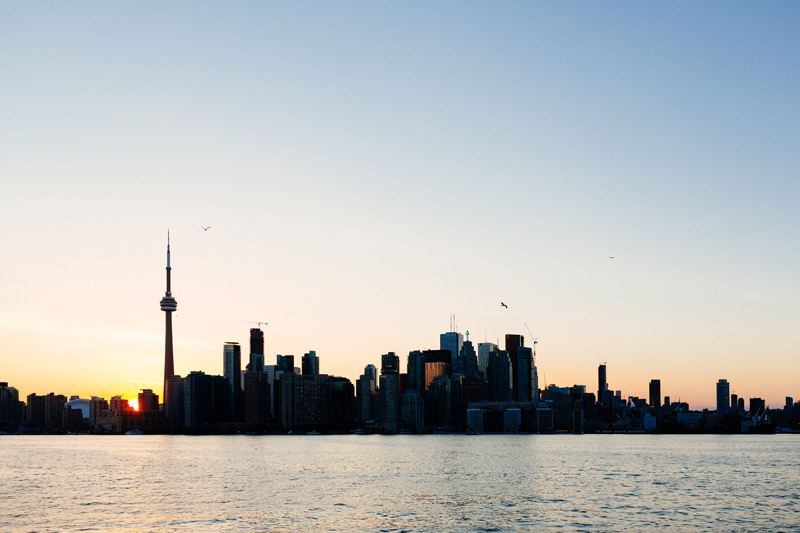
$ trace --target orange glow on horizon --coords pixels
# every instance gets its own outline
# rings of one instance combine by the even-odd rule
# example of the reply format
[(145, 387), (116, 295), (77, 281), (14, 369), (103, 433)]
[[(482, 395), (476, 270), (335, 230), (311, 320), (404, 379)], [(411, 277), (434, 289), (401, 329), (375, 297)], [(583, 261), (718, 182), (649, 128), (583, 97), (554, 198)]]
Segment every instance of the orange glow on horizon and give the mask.
[(130, 407), (134, 410), (138, 412), (139, 411), (138, 398), (132, 398), (127, 400)]

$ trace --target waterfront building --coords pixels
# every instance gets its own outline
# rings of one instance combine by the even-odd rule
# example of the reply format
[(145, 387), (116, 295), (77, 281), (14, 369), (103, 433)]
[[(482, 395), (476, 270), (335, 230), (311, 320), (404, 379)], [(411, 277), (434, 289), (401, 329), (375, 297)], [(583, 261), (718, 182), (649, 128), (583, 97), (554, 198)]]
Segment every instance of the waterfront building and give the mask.
[(138, 411), (141, 413), (155, 411), (159, 411), (159, 397), (150, 389), (143, 389), (138, 395)]
[(374, 365), (367, 365), (364, 372), (356, 382), (356, 399), (355, 416), (357, 421), (362, 424), (376, 418), (375, 408), (377, 389), (377, 383)]
[(462, 374), (467, 378), (475, 378), (479, 376), (478, 360), (476, 352), (472, 342), (468, 340), (465, 340), (459, 353), (458, 367), (457, 371)]
[(394, 432), (398, 429), (400, 401), (399, 357), (394, 354), (394, 352), (390, 352), (382, 356), (382, 363), (379, 389), (380, 393), (382, 412), (382, 427), (389, 432)]
[(18, 416), (19, 410), (19, 393), (17, 389), (9, 386), (7, 382), (0, 382), (0, 427), (9, 427), (17, 425), (20, 421)]
[(424, 397), (415, 389), (410, 389), (403, 392), (401, 399), (401, 418), (404, 427), (412, 431), (416, 431), (421, 430), (424, 426)]
[(516, 383), (517, 395), (517, 401), (522, 401), (524, 402), (532, 400), (532, 378), (531, 373), (533, 365), (533, 351), (530, 347), (519, 346), (517, 349), (517, 371), (513, 375)]
[(490, 342), (478, 343), (478, 361), (479, 371), (484, 378), (487, 374), (487, 368), (488, 356), (490, 352), (498, 350), (498, 345)]
[(185, 401), (184, 380), (180, 375), (175, 375), (168, 378), (166, 385), (166, 399), (163, 404), (168, 428), (176, 430), (185, 427)]
[(249, 340), (250, 346), (249, 371), (263, 372), (265, 363), (264, 360), (264, 336), (263, 331), (259, 328), (250, 328), (250, 338)]
[(449, 352), (450, 358), (446, 361), (442, 361), (450, 364), (451, 372), (458, 372), (457, 360), (463, 344), (463, 334), (452, 331), (440, 335), (440, 349)]
[(245, 425), (248, 430), (261, 430), (267, 427), (270, 417), (270, 388), (268, 375), (266, 372), (250, 370), (245, 373), (244, 405), (245, 407)]
[(450, 364), (439, 361), (435, 362), (430, 362), (426, 360), (424, 364), (424, 384), (420, 392), (426, 391), (430, 384), (436, 376), (445, 375), (449, 375)]
[(717, 382), (716, 389), (716, 400), (717, 406), (716, 411), (718, 416), (723, 416), (728, 413), (730, 406), (730, 385), (726, 379), (721, 379)]
[(417, 350), (409, 352), (407, 363), (407, 382), (408, 388), (415, 390), (419, 393), (423, 393), (426, 387), (425, 364), (425, 357), (421, 351)]
[(489, 353), (487, 365), (488, 396), (490, 401), (507, 401), (511, 400), (511, 391), (510, 387), (511, 373), (511, 366), (508, 354), (505, 350), (497, 350)]
[(511, 366), (512, 388), (511, 399), (515, 401), (519, 400), (519, 390), (516, 376), (519, 374), (518, 349), (524, 345), (524, 338), (522, 335), (514, 334), (505, 334), (505, 350), (508, 354)]
[(604, 363), (599, 365), (598, 370), (598, 391), (597, 400), (599, 404), (607, 405), (610, 403), (608, 383), (607, 384), (606, 364)]
[(241, 386), (241, 349), (238, 342), (226, 342), (223, 351), (223, 375), (229, 387), (230, 401), (228, 419), (231, 421), (239, 421), (241, 418), (242, 391)]

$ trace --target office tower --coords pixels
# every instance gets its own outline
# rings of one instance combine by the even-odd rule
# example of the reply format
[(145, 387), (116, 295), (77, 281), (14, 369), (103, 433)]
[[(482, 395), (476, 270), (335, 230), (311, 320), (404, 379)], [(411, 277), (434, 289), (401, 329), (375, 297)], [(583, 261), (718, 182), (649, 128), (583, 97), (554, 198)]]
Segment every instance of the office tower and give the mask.
[(790, 422), (793, 420), (793, 407), (794, 401), (792, 397), (787, 396), (785, 399), (784, 415), (786, 420)]
[(159, 411), (159, 397), (150, 389), (143, 389), (138, 395), (138, 411), (141, 413)]
[(245, 423), (248, 430), (262, 430), (266, 427), (270, 417), (270, 387), (267, 372), (251, 370), (245, 373), (245, 386), (244, 393), (245, 415)]
[(302, 375), (313, 376), (319, 375), (319, 361), (315, 351), (311, 350), (302, 357)]
[(185, 403), (184, 380), (179, 375), (169, 377), (166, 384), (166, 400), (163, 404), (164, 408), (164, 413), (167, 420), (167, 424), (170, 429), (177, 429), (185, 427)]
[(103, 411), (107, 411), (109, 409), (109, 405), (107, 401), (103, 398), (95, 396), (92, 396), (90, 403), (90, 407), (89, 420), (92, 427), (97, 423), (97, 420)]
[(406, 391), (402, 394), (401, 403), (401, 419), (404, 425), (409, 429), (413, 431), (418, 431), (424, 427), (424, 396), (415, 389), (411, 389)]
[(597, 399), (598, 403), (605, 405), (609, 403), (608, 385), (607, 381), (606, 370), (606, 364), (599, 364), (598, 371), (598, 394)]
[(474, 378), (478, 377), (478, 360), (472, 341), (466, 340), (462, 345), (461, 351), (459, 352), (458, 369), (466, 378)]
[(223, 375), (228, 384), (230, 395), (230, 408), (229, 419), (236, 422), (240, 419), (242, 395), (241, 384), (241, 350), (240, 345), (236, 342), (226, 342), (224, 346), (223, 355)]
[(510, 379), (511, 373), (511, 366), (509, 357), (507, 352), (503, 350), (496, 350), (489, 353), (487, 364), (487, 377), (490, 401), (507, 401), (511, 399)]
[(332, 381), (331, 376), (323, 375), (312, 376), (308, 375), (299, 375), (292, 373), (283, 373), (280, 379), (280, 392), (281, 396), (280, 407), (280, 421), (282, 429), (315, 430), (328, 430), (331, 424), (331, 392)]
[(330, 404), (331, 418), (331, 429), (334, 431), (351, 431), (355, 426), (355, 403), (354, 399), (355, 391), (353, 384), (348, 378), (331, 376), (331, 400)]
[(294, 355), (282, 355), (278, 354), (277, 357), (277, 366), (280, 371), (288, 373), (294, 373)]
[(450, 364), (451, 372), (457, 372), (457, 362), (458, 354), (460, 353), (463, 342), (463, 335), (459, 333), (450, 331), (452, 332), (440, 334), (440, 349), (448, 351), (450, 354), (450, 360), (444, 361)]
[(17, 389), (13, 387), (9, 387), (7, 382), (0, 382), (0, 426), (5, 425), (16, 425), (19, 421), (17, 416), (18, 412), (19, 394)]
[(505, 334), (505, 350), (508, 354), (511, 364), (512, 388), (512, 400), (518, 400), (519, 396), (517, 377), (519, 373), (518, 362), (518, 349), (524, 345), (524, 338), (522, 335), (512, 334)]
[(498, 349), (498, 347), (496, 344), (488, 342), (478, 343), (478, 361), (479, 371), (485, 378), (488, 358), (489, 353)]
[(393, 432), (397, 430), (399, 418), (400, 385), (399, 380), (399, 357), (394, 354), (394, 352), (390, 352), (382, 356), (382, 363), (380, 381), (380, 393), (383, 417), (382, 423), (383, 427), (386, 431)]
[(738, 409), (738, 395), (736, 394), (731, 394), (730, 409), (732, 411), (737, 411)]
[(408, 388), (416, 391), (419, 393), (423, 393), (425, 388), (425, 358), (421, 351), (417, 350), (409, 352), (407, 363), (407, 376)]
[(264, 372), (264, 336), (263, 331), (259, 328), (250, 328), (250, 349), (249, 368), (251, 371)]
[(751, 418), (756, 419), (762, 419), (766, 413), (766, 407), (765, 400), (761, 398), (750, 398), (749, 405), (750, 409), (749, 413)]
[(517, 350), (518, 370), (513, 376), (516, 383), (518, 401), (532, 401), (532, 378), (531, 374), (533, 365), (533, 352), (531, 348), (520, 346)]
[(160, 303), (161, 310), (165, 312), (166, 321), (165, 332), (165, 358), (164, 373), (163, 390), (164, 402), (167, 403), (166, 388), (166, 383), (169, 377), (174, 375), (173, 349), (172, 328), (172, 313), (176, 311), (177, 307), (177, 303), (171, 292), (171, 276), (170, 255), (169, 232), (168, 233), (167, 255), (166, 276), (166, 292)]
[(730, 406), (730, 389), (728, 381), (725, 379), (720, 379), (716, 385), (717, 415), (722, 416), (728, 413)]
[(441, 375), (446, 375), (450, 374), (449, 369), (450, 365), (448, 363), (438, 362), (427, 362), (426, 360), (424, 367), (424, 385), (421, 391), (427, 390), (434, 378)]
[(661, 407), (661, 384), (659, 379), (652, 379), (649, 384), (649, 406), (654, 409)]
[(737, 407), (739, 412), (744, 412), (744, 398), (738, 398), (738, 402)]
[(447, 427), (450, 423), (451, 409), (451, 381), (449, 376), (445, 375), (440, 375), (435, 377), (429, 386), (425, 394), (424, 415), (425, 419), (425, 423), (428, 427), (437, 428)]
[(356, 420), (361, 423), (375, 419), (375, 401), (377, 389), (377, 381), (375, 371), (376, 369), (374, 365), (367, 365), (363, 374), (356, 380), (356, 403), (355, 412)]

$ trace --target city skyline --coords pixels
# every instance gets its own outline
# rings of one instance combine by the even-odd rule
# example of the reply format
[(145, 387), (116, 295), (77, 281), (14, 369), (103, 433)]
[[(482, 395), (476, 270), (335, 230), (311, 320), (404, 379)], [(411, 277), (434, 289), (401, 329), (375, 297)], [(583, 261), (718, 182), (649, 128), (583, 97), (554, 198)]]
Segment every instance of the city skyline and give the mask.
[[(0, 220), (8, 230), (0, 234), (0, 355), (3, 377), (22, 392), (134, 397), (141, 388), (161, 389), (164, 370), (164, 320), (153, 304), (163, 288), (163, 233), (172, 230), (173, 289), (182, 306), (172, 314), (175, 373), (221, 372), (222, 346), (231, 339), (245, 346), (250, 322), (264, 322), (265, 359), (316, 352), (322, 372), (352, 379), (384, 355), (438, 347), (441, 333), (470, 330), (473, 342), (502, 340), (507, 333), (536, 338), (540, 383), (593, 385), (598, 362), (607, 361), (610, 387), (647, 398), (650, 380), (660, 380), (661, 394), (713, 409), (718, 379), (727, 379), (731, 393), (779, 406), (786, 395), (798, 397), (800, 223), (797, 140), (800, 43), (798, 5), (720, 4), (665, 6), (458, 5), (366, 6), (347, 2), (313, 9), (245, 3), (239, 11), (216, 6), (3, 5), (0, 9), (0, 65), (9, 78), (0, 91)], [(459, 327), (446, 325), (454, 313)]]

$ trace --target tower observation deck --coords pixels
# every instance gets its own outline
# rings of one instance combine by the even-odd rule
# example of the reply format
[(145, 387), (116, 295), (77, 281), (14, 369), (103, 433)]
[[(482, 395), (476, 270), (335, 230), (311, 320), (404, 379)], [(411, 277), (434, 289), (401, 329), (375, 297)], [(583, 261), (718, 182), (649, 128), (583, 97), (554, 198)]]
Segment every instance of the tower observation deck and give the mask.
[(171, 292), (171, 276), (170, 255), (169, 232), (168, 233), (167, 254), (166, 277), (166, 292), (160, 303), (161, 310), (165, 312), (166, 319), (165, 334), (165, 354), (164, 377), (164, 385), (162, 397), (163, 404), (167, 406), (167, 379), (174, 375), (173, 349), (172, 328), (172, 312), (176, 311), (177, 307), (177, 302)]

